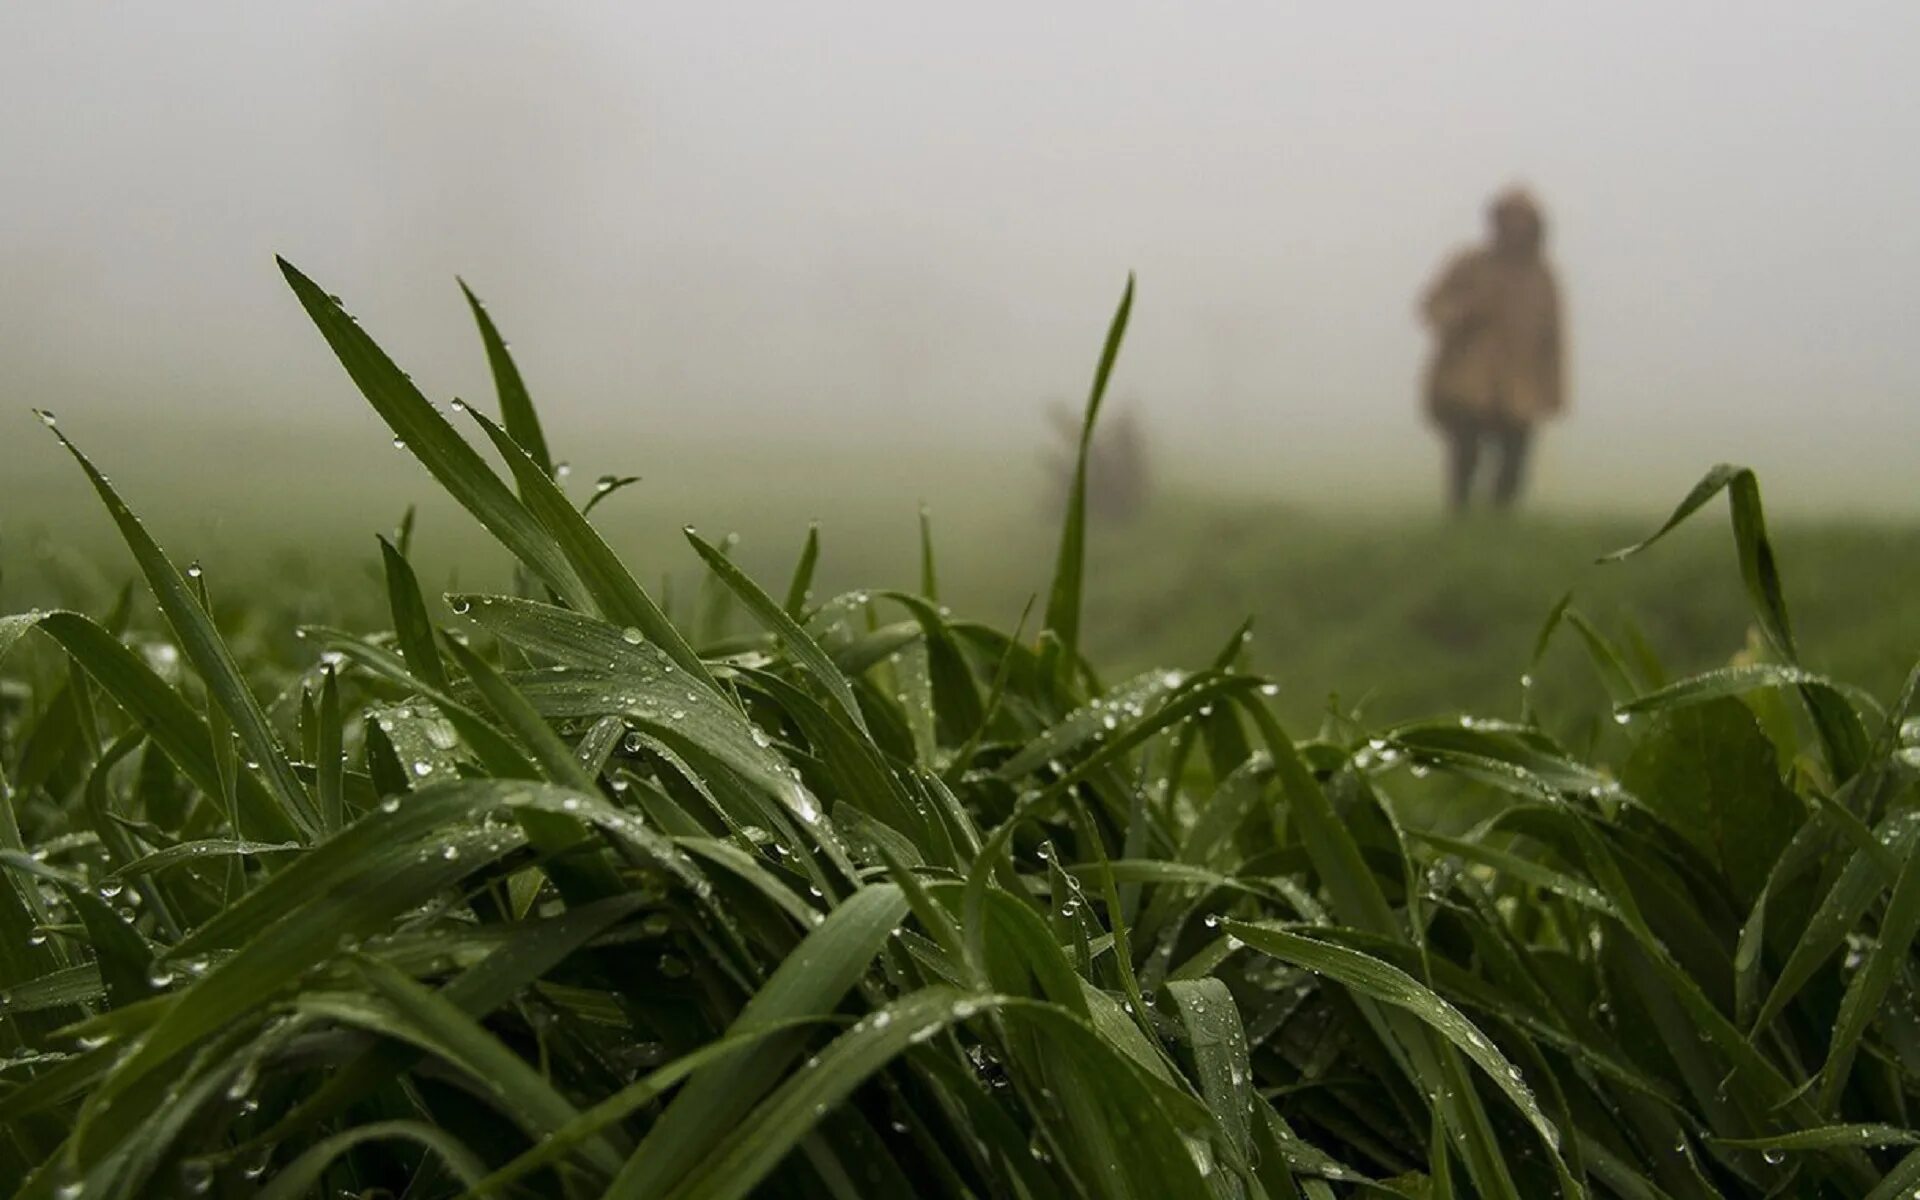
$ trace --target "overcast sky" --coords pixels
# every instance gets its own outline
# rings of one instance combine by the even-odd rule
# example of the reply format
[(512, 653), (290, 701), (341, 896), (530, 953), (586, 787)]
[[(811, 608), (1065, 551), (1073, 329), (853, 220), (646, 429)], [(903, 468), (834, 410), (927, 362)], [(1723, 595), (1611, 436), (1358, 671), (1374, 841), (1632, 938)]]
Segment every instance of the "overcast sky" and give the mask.
[(1548, 435), (1546, 496), (1587, 500), (1619, 487), (1678, 489), (1716, 458), (1754, 460), (1790, 495), (1916, 509), (1912, 449), (1920, 443), (1920, 73), (1920, 4), (1889, 3), (1327, 4), (1235, 3), (394, 4), (6, 4), (0, 16), (0, 396), (0, 468), (19, 459), (29, 403), (136, 425), (208, 414), (255, 424), (371, 423), (272, 269), (282, 252), (343, 298), (435, 397), (486, 395), (484, 366), (452, 278), (459, 272), (488, 298), (557, 426), (633, 429), (638, 459), (666, 422), (706, 435), (841, 444), (1026, 443), (1044, 435), (1043, 402), (1080, 394), (1127, 269), (1139, 272), (1140, 297), (1117, 391), (1140, 406), (1166, 459), (1317, 490), (1406, 487), (1405, 465), (1438, 459), (1414, 399), (1423, 347), (1412, 300), (1443, 256), (1478, 233), (1485, 197), (1521, 179), (1546, 203), (1572, 324), (1573, 417)]

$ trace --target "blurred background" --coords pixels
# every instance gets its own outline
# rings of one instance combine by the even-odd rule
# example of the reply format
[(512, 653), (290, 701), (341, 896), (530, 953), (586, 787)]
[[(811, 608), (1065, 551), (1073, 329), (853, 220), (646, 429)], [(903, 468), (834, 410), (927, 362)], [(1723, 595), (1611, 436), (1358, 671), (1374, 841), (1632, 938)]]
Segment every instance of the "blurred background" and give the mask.
[[(0, 594), (9, 609), (116, 584), (129, 572), (81, 478), (26, 410), (51, 407), (182, 559), (202, 557), (218, 579), (269, 571), (317, 610), (347, 595), (376, 609), (371, 536), (420, 499), (417, 543), (433, 579), (504, 570), (358, 397), (273, 268), (282, 253), (342, 299), (433, 399), (491, 404), (492, 389), (456, 274), (491, 303), (582, 498), (602, 473), (644, 477), (595, 513), (646, 575), (693, 574), (677, 528), (742, 532), (741, 559), (778, 583), (817, 516), (829, 581), (896, 585), (917, 579), (917, 506), (930, 506), (948, 598), (1004, 623), (1047, 581), (1063, 406), (1078, 406), (1127, 270), (1141, 289), (1108, 412), (1131, 445), (1120, 498), (1102, 516), (1089, 609), (1099, 652), (1121, 665), (1205, 658), (1249, 612), (1262, 618), (1257, 664), (1280, 673), (1303, 712), (1335, 690), (1394, 709), (1511, 698), (1536, 625), (1563, 590), (1680, 663), (1720, 661), (1745, 645), (1744, 607), (1720, 527), (1603, 572), (1590, 559), (1647, 530), (1708, 465), (1727, 458), (1759, 468), (1812, 657), (1887, 687), (1914, 653), (1920, 570), (1920, 366), (1908, 326), (1920, 306), (1919, 8), (1909, 3), (1529, 6), (981, 3), (946, 9), (876, 3), (531, 6), (448, 2), (0, 9), (0, 396)], [(1443, 520), (1440, 444), (1420, 414), (1418, 294), (1449, 254), (1481, 237), (1487, 197), (1518, 180), (1541, 197), (1567, 308), (1572, 409), (1541, 436), (1526, 511), (1509, 522)]]

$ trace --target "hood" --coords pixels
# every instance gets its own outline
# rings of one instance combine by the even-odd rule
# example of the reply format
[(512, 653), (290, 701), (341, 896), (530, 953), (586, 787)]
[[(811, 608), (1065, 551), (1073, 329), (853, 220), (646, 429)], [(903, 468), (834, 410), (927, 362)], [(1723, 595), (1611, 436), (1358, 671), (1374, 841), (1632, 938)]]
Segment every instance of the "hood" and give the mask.
[(1493, 245), (1496, 249), (1508, 253), (1528, 255), (1538, 254), (1544, 241), (1545, 220), (1534, 197), (1524, 188), (1514, 186), (1496, 196), (1487, 208)]

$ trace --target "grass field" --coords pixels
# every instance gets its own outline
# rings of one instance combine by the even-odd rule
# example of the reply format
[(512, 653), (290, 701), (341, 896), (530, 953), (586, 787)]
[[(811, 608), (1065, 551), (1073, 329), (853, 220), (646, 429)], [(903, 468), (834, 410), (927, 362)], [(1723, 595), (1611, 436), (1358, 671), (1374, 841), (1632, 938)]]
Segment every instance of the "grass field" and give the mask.
[[(540, 421), (492, 334), (500, 416), (435, 409), (326, 292), (289, 267), (287, 281), (405, 454), (316, 464), (247, 522), (199, 529), (207, 566), (177, 564), (82, 448), (81, 422), (48, 421), (122, 544), (113, 557), (58, 533), (5, 576), (0, 650), (0, 1176), (18, 1197), (250, 1196), (889, 1197), (1749, 1197), (1888, 1200), (1920, 1194), (1920, 719), (1915, 718), (1915, 530), (1767, 524), (1751, 473), (1715, 470), (1627, 562), (1593, 558), (1655, 532), (1656, 521), (1393, 521), (1169, 491), (1138, 526), (1089, 533), (1078, 487), (1058, 527), (976, 511), (922, 539), (875, 524), (775, 555), (786, 513), (763, 513), (738, 551), (695, 534), (604, 538), (558, 482)], [(366, 556), (292, 497), (349, 491), (411, 457), (450, 495)], [(1091, 427), (1127, 321), (1122, 302), (1087, 404)], [(486, 526), (494, 549), (453, 528), (457, 508)]]
[[(1747, 649), (1755, 628), (1725, 531), (1690, 527), (1632, 564), (1596, 565), (1599, 555), (1641, 538), (1658, 516), (1543, 516), (1446, 521), (1436, 512), (1350, 512), (1207, 491), (1185, 482), (1163, 491), (1134, 523), (1090, 529), (1086, 638), (1096, 660), (1115, 673), (1207, 660), (1245, 619), (1255, 622), (1249, 661), (1284, 685), (1278, 707), (1293, 723), (1316, 723), (1332, 697), (1383, 720), (1460, 710), (1512, 716), (1539, 627), (1562, 594), (1617, 638), (1642, 639), (1671, 673), (1723, 664)], [(157, 480), (150, 503), (129, 483), (128, 496), (207, 567), (219, 614), (247, 613), (282, 633), (308, 619), (376, 629), (387, 621), (375, 535), (412, 497), (424, 501), (412, 557), (428, 589), (507, 585), (509, 560), (463, 511), (433, 499), (417, 466), (374, 458), (385, 506), (342, 506), (365, 520), (356, 526), (337, 510), (283, 499), (293, 519), (260, 521), (252, 504), (209, 505), (179, 483)], [(645, 580), (661, 580), (670, 607), (696, 610), (701, 566), (677, 536), (683, 518), (704, 530), (741, 532), (738, 558), (761, 579), (789, 573), (813, 515), (821, 527), (820, 590), (918, 586), (919, 555), (911, 485), (882, 489), (869, 481), (823, 501), (820, 477), (793, 472), (775, 481), (755, 462), (747, 495), (650, 494), (644, 484), (598, 510), (610, 541)], [(1920, 647), (1920, 523), (1864, 519), (1795, 520), (1791, 513), (1774, 517), (1785, 587), (1813, 666), (1886, 695)], [(930, 512), (945, 602), (967, 617), (1006, 625), (1045, 587), (1058, 529), (1026, 476), (1014, 501)], [(60, 500), (0, 551), (0, 608), (94, 601), (135, 577), (74, 480), (61, 480)], [(1565, 719), (1597, 717), (1586, 659), (1571, 645), (1555, 645), (1536, 677), (1535, 701)], [(240, 479), (231, 494), (285, 495), (285, 484)], [(951, 466), (936, 491), (961, 492), (982, 484)], [(901, 471), (924, 489), (937, 466), (915, 462)], [(234, 515), (208, 522), (201, 513), (230, 506)], [(575, 496), (591, 496), (592, 484), (574, 480)]]

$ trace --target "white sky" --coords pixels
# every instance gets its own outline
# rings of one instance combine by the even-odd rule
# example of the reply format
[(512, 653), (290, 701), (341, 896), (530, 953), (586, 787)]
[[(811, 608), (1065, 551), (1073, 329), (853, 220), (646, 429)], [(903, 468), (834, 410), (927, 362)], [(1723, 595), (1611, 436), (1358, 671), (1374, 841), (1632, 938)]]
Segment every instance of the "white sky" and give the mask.
[(26, 447), (29, 403), (156, 423), (208, 412), (251, 423), (368, 422), (271, 267), (280, 251), (339, 294), (435, 395), (486, 396), (484, 366), (451, 277), (461, 272), (491, 301), (553, 423), (633, 430), (635, 464), (669, 425), (716, 436), (880, 445), (1003, 441), (1029, 460), (1042, 400), (1079, 395), (1127, 269), (1142, 289), (1117, 391), (1141, 405), (1166, 456), (1317, 494), (1432, 490), (1414, 391), (1422, 349), (1411, 301), (1442, 256), (1477, 233), (1484, 197), (1517, 178), (1544, 197), (1571, 310), (1575, 416), (1549, 436), (1543, 469), (1549, 499), (1677, 491), (1716, 458), (1753, 460), (1780, 491), (1809, 503), (1920, 509), (1911, 466), (1920, 437), (1920, 156), (1920, 4), (1332, 3), (380, 4), (330, 4), (8, 5), (0, 12), (0, 347), (0, 468)]

